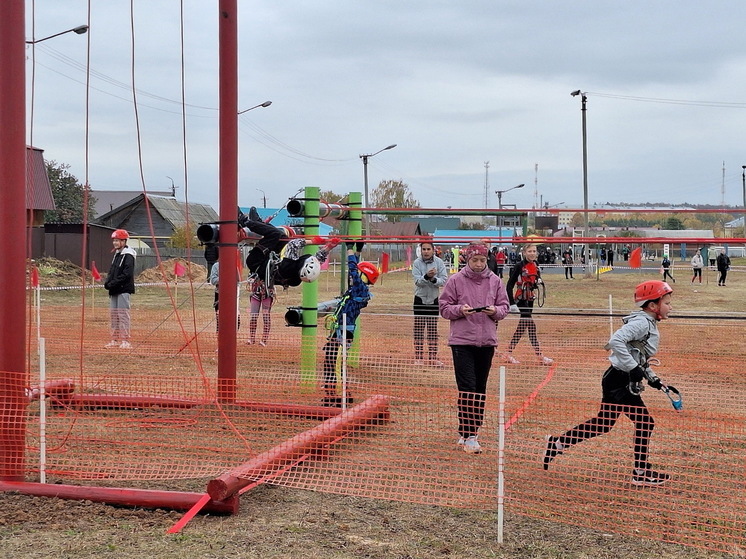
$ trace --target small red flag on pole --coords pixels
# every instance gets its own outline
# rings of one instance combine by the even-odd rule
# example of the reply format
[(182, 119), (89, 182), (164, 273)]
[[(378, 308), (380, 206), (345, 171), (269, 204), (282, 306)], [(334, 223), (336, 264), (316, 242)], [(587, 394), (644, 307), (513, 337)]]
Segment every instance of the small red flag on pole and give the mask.
[(94, 280), (95, 281), (99, 281), (101, 280), (101, 276), (98, 270), (97, 269), (95, 261), (92, 261), (91, 266), (91, 273)]
[(32, 287), (37, 288), (38, 288), (40, 284), (39, 281), (39, 274), (37, 266), (33, 266), (31, 270), (31, 283)]
[(630, 253), (629, 262), (629, 266), (632, 268), (641, 268), (642, 262), (642, 249), (643, 248), (639, 247), (635, 249)]
[(174, 272), (175, 276), (180, 277), (184, 276), (186, 272), (186, 268), (182, 265), (180, 261), (177, 260), (174, 265)]
[(384, 274), (388, 273), (390, 256), (388, 252), (383, 252), (381, 261), (382, 263), (381, 268), (381, 272)]

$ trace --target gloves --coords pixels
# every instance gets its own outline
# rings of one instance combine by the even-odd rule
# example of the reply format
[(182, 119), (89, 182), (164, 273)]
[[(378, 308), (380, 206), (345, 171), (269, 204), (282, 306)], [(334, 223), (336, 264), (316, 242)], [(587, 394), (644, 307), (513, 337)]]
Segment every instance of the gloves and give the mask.
[(512, 313), (518, 313), (520, 312), (518, 306), (514, 304), (512, 305), (510, 305), (509, 312)]
[(661, 390), (662, 386), (663, 386), (661, 380), (657, 377), (651, 377), (653, 378), (648, 378), (648, 385), (655, 389), (660, 390)]
[(323, 246), (322, 249), (324, 252), (329, 253), (338, 245), (339, 245), (341, 241), (339, 238), (333, 237), (329, 238)]
[(637, 366), (629, 372), (630, 381), (637, 383), (643, 380), (646, 376), (645, 370), (640, 367), (641, 366)]
[(323, 237), (319, 236), (315, 236), (310, 240), (310, 244), (319, 245), (323, 245), (326, 241), (327, 240)]

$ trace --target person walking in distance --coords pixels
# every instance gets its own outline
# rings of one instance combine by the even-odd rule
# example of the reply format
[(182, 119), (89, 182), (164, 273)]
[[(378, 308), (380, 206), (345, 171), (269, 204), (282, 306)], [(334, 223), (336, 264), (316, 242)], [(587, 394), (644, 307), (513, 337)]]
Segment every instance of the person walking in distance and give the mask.
[(413, 262), (412, 271), (415, 287), (413, 308), (414, 320), (414, 338), (415, 364), (419, 366), (426, 365), (423, 360), (425, 335), (427, 336), (428, 348), (428, 364), (437, 367), (444, 367), (443, 363), (438, 360), (438, 332), (437, 327), (439, 312), (438, 298), (440, 290), (446, 283), (448, 276), (445, 264), (434, 252), (434, 245), (428, 241), (420, 243), (420, 256)]
[(507, 294), (501, 279), (487, 268), (487, 248), (479, 243), (467, 246), (464, 254), (466, 261), (464, 268), (449, 278), (439, 299), (440, 315), (451, 322), (448, 343), (451, 348), (458, 394), (458, 446), (471, 455), (479, 453), (483, 450), (477, 439), (479, 429), (483, 423), (488, 379), (497, 341), (496, 323), (508, 315), (509, 303)]
[(716, 261), (717, 269), (719, 273), (718, 282), (718, 286), (726, 286), (726, 281), (727, 273), (730, 267), (731, 262), (729, 257), (726, 253), (725, 249), (723, 247), (718, 255)]
[(104, 347), (109, 348), (118, 347), (122, 349), (128, 349), (132, 347), (129, 341), (130, 337), (130, 296), (135, 293), (134, 275), (136, 252), (126, 245), (130, 235), (126, 230), (118, 229), (112, 233), (111, 238), (115, 253), (104, 285), (109, 295), (110, 307), (111, 341)]
[(695, 283), (695, 279), (698, 279), (699, 283), (702, 284), (702, 270), (704, 263), (703, 258), (701, 254), (701, 249), (697, 249), (691, 260), (691, 265), (693, 270), (693, 274), (692, 278), (691, 283)]
[(574, 279), (573, 274), (573, 256), (571, 248), (567, 248), (563, 253), (562, 258), (565, 274), (565, 279)]
[(665, 389), (678, 392), (672, 385), (665, 386), (649, 366), (650, 359), (657, 353), (660, 339), (657, 322), (667, 319), (672, 309), (671, 299), (673, 290), (666, 281), (650, 280), (637, 285), (634, 294), (635, 303), (640, 309), (623, 318), (623, 325), (611, 337), (605, 348), (613, 353), (608, 358), (611, 364), (602, 376), (602, 396), (600, 408), (596, 416), (578, 425), (559, 436), (547, 436), (542, 466), (546, 471), (553, 460), (574, 445), (586, 440), (610, 432), (621, 414), (625, 414), (634, 424), (634, 466), (631, 479), (632, 484), (640, 486), (659, 486), (670, 479), (670, 475), (653, 470), (648, 460), (649, 443), (654, 427), (654, 420), (641, 397), (643, 379), (654, 389)]
[(675, 280), (671, 274), (670, 269), (672, 264), (667, 254), (664, 254), (663, 259), (661, 265), (662, 275), (663, 273), (662, 281), (666, 281), (667, 278), (670, 278), (673, 283), (675, 283)]
[(511, 354), (526, 331), (540, 365), (549, 366), (553, 364), (553, 359), (543, 356), (537, 334), (536, 325), (532, 317), (533, 308), (539, 286), (542, 282), (540, 270), (536, 262), (538, 255), (537, 246), (533, 244), (528, 244), (523, 251), (523, 259), (515, 265), (511, 272), (507, 287), (507, 293), (511, 304), (510, 311), (520, 313), (519, 323), (509, 343), (507, 352), (504, 357), (506, 362), (513, 364), (521, 363)]

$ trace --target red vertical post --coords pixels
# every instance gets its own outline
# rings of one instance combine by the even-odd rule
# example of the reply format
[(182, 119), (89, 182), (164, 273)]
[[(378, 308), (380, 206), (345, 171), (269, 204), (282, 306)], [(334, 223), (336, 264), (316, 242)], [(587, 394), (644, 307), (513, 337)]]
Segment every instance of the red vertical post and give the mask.
[(237, 0), (219, 0), (219, 182), (220, 224), (219, 270), (220, 274), (219, 291), (218, 376), (218, 397), (221, 402), (234, 402), (236, 397), (236, 334), (237, 300), (235, 257), (237, 237), (237, 226), (230, 223), (237, 221), (238, 155), (238, 79), (237, 31), (238, 25)]
[(3, 14), (0, 20), (0, 140), (0, 191), (4, 197), (0, 207), (0, 253), (4, 262), (0, 269), (0, 371), (0, 479), (8, 481), (23, 481), (26, 417), (26, 400), (24, 393), (26, 364), (25, 360), (26, 338), (26, 241), (26, 172), (25, 95), (25, 11), (24, 0), (6, 0), (3, 4)]

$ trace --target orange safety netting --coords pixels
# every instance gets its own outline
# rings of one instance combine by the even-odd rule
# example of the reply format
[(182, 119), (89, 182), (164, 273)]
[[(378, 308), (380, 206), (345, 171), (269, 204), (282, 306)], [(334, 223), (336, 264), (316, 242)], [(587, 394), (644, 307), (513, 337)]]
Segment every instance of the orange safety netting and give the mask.
[[(633, 424), (623, 416), (609, 433), (581, 443), (555, 458), (547, 472), (541, 467), (546, 434), (557, 435), (597, 413), (601, 375), (607, 366), (604, 345), (619, 318), (535, 313), (544, 354), (556, 359), (552, 366), (540, 366), (527, 340), (521, 342), (513, 355), (522, 363), (506, 365), (497, 351), (489, 383), (485, 422), (478, 436), (484, 453), (470, 456), (458, 447), (456, 392), (446, 321), (439, 321), (438, 358), (444, 364), (414, 364), (411, 314), (363, 311), (355, 343), (347, 354), (347, 389), (353, 400), (349, 410), (321, 406), (324, 328), (317, 328), (316, 380), (301, 377), (300, 365), (301, 329), (284, 327), (282, 301), (274, 306), (268, 345), (247, 345), (249, 320), (243, 308), (238, 336), (237, 402), (218, 402), (215, 393), (217, 347), (211, 289), (196, 290), (194, 310), (185, 310), (182, 320), (196, 329), (185, 338), (171, 310), (143, 297), (132, 313), (132, 349), (107, 349), (109, 312), (101, 300), (86, 312), (82, 342), (78, 311), (69, 303), (70, 293), (45, 292), (38, 329), (44, 339), (47, 398), (44, 457), (40, 452), (39, 362), (36, 339), (31, 340), (26, 466), (26, 479), (38, 479), (41, 466), (51, 480), (96, 481), (215, 479), (226, 474), (234, 478), (329, 492), (461, 508), (495, 509), (498, 498), (499, 365), (506, 366), (505, 496), (507, 509), (518, 514), (725, 551), (746, 549), (746, 479), (742, 473), (746, 450), (746, 379), (742, 373), (743, 320), (688, 318), (662, 322), (659, 376), (682, 391), (685, 409), (677, 413), (663, 393), (649, 389), (642, 394), (656, 422), (649, 456), (654, 467), (672, 476), (663, 487), (636, 487), (630, 483), (633, 463)], [(512, 314), (497, 327), (503, 350), (518, 321)], [(257, 340), (263, 331), (260, 317)]]

